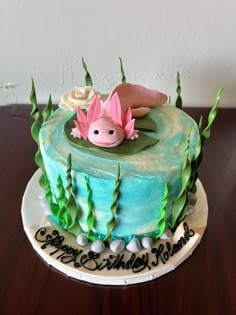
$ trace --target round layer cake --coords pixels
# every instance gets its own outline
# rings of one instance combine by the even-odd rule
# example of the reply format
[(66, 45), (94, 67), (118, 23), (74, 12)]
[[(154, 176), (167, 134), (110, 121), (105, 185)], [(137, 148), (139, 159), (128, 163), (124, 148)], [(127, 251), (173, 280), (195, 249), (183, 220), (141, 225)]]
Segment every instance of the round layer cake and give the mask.
[(148, 117), (156, 128), (142, 128), (142, 133), (145, 137), (140, 137), (138, 149), (128, 151), (137, 140), (126, 140), (126, 151), (122, 150), (122, 146), (115, 149), (111, 148), (102, 149), (91, 146), (77, 146), (66, 132), (67, 122), (73, 120), (74, 112), (61, 109), (56, 110), (41, 127), (39, 138), (40, 148), (47, 176), (52, 192), (53, 203), (58, 203), (61, 197), (61, 193), (57, 178), (61, 178), (63, 188), (68, 185), (68, 156), (71, 156), (72, 191), (78, 208), (76, 216), (82, 232), (86, 233), (91, 229), (96, 239), (105, 239), (108, 235), (112, 240), (119, 238), (128, 241), (134, 236), (139, 237), (147, 236), (159, 237), (165, 232), (160, 226), (160, 222), (164, 222), (164, 227), (174, 227), (179, 215), (181, 218), (181, 212), (188, 202), (188, 196), (177, 204), (180, 196), (184, 190), (184, 186), (192, 172), (185, 170), (192, 160), (196, 160), (199, 149), (198, 143), (199, 137), (198, 126), (185, 112), (169, 105), (162, 105), (151, 109)]

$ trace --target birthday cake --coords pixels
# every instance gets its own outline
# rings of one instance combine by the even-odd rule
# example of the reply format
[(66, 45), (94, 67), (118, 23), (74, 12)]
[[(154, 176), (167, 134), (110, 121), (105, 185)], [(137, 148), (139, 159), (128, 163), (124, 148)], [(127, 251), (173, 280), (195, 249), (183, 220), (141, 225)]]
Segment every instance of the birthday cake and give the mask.
[[(151, 252), (156, 243), (161, 240), (170, 240), (182, 223), (186, 243), (195, 232), (186, 224), (186, 217), (193, 212), (196, 202), (198, 171), (202, 158), (203, 147), (210, 134), (212, 124), (215, 118), (222, 90), (218, 94), (206, 127), (202, 128), (202, 119), (198, 126), (194, 120), (183, 111), (179, 75), (177, 75), (177, 96), (175, 106), (168, 104), (168, 97), (161, 92), (126, 82), (124, 71), (121, 62), (122, 83), (115, 87), (107, 96), (95, 89), (86, 65), (83, 60), (86, 86), (74, 88), (63, 96), (57, 110), (53, 110), (51, 98), (42, 113), (42, 122), (37, 101), (35, 87), (32, 80), (31, 102), (33, 122), (31, 132), (39, 148), (34, 159), (41, 170), (39, 184), (43, 192), (41, 199), (46, 216), (58, 239), (58, 230), (64, 233), (63, 240), (70, 239), (80, 248), (86, 247), (91, 258), (107, 255), (111, 259), (127, 252), (133, 257), (134, 253)], [(46, 232), (45, 227), (40, 227), (35, 234), (35, 239), (42, 243), (42, 237)], [(49, 242), (54, 238), (50, 235), (44, 240)]]

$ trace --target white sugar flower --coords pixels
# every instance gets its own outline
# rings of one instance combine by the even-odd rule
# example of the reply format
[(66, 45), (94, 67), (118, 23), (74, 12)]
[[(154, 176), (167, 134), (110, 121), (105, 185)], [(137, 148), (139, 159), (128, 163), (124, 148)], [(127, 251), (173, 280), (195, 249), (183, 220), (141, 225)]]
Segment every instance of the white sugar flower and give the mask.
[(61, 97), (61, 100), (59, 104), (59, 107), (65, 109), (65, 110), (76, 111), (76, 108), (79, 107), (82, 109), (87, 109), (91, 103), (95, 95), (99, 96), (100, 98), (100, 93), (95, 90), (92, 86), (87, 86), (85, 87), (77, 87), (73, 89)]

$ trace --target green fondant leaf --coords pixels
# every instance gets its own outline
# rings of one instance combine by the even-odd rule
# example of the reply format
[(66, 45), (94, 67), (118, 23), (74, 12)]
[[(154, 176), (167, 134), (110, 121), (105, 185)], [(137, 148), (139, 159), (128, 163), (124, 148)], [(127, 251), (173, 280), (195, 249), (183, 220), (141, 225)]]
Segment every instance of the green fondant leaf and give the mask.
[(201, 152), (201, 149), (202, 147), (200, 134), (198, 134), (197, 137), (196, 145), (195, 146), (195, 150), (193, 158), (195, 160), (197, 160)]
[(61, 176), (59, 175), (57, 180), (57, 184), (58, 194), (57, 201), (60, 209), (63, 209), (61, 208), (65, 207), (65, 205), (67, 201), (66, 194), (62, 181)]
[(66, 206), (67, 213), (69, 214), (70, 218), (70, 223), (68, 226), (68, 231), (73, 234), (73, 235), (78, 236), (81, 230), (81, 227), (79, 223), (78, 218), (79, 213), (78, 211), (78, 207), (73, 194), (71, 194), (67, 203)]
[(213, 108), (211, 110), (208, 117), (208, 124), (206, 128), (203, 131), (201, 135), (202, 143), (202, 145), (204, 145), (206, 140), (210, 137), (211, 131), (211, 127), (214, 121), (217, 114), (217, 108), (220, 102), (221, 96), (223, 92), (224, 88), (222, 87), (221, 87), (218, 92), (215, 100), (215, 104)]
[(157, 223), (157, 227), (158, 233), (154, 236), (157, 238), (159, 238), (164, 232), (166, 225), (165, 219), (166, 211), (166, 207), (168, 199), (168, 185), (166, 182), (164, 189), (164, 191), (162, 201), (160, 212), (160, 216)]
[(177, 86), (176, 90), (177, 96), (176, 100), (175, 105), (177, 108), (182, 109), (183, 105), (182, 103), (181, 92), (180, 77), (179, 72), (177, 72), (177, 76), (176, 80)]
[(212, 125), (216, 117), (217, 113), (217, 109), (220, 102), (221, 96), (223, 92), (224, 88), (222, 87), (221, 87), (218, 92), (216, 97), (214, 106), (211, 110), (208, 117), (208, 124), (206, 128), (202, 131), (202, 129), (203, 119), (201, 115), (200, 120), (198, 126), (200, 134), (200, 137), (198, 136), (196, 147), (196, 151), (194, 157), (195, 161), (192, 162), (192, 169), (191, 182), (189, 186), (189, 188), (190, 192), (195, 193), (196, 189), (196, 184), (195, 184), (198, 177), (198, 170), (202, 160), (203, 156), (203, 148), (206, 141), (210, 136), (211, 130)]
[(66, 191), (68, 192), (68, 196), (70, 196), (72, 193), (72, 183), (71, 168), (72, 164), (71, 159), (71, 154), (68, 155), (67, 164), (66, 176), (67, 182)]
[(116, 176), (115, 185), (113, 193), (113, 201), (110, 208), (111, 214), (112, 215), (110, 220), (107, 224), (107, 234), (105, 238), (104, 237), (104, 241), (107, 240), (111, 241), (111, 235), (116, 225), (116, 216), (118, 204), (119, 191), (120, 181), (120, 165), (118, 164), (117, 172)]
[(31, 117), (35, 120), (34, 121), (31, 127), (31, 134), (34, 140), (37, 144), (38, 146), (39, 142), (39, 133), (41, 126), (40, 119), (40, 115), (38, 107), (36, 92), (35, 87), (34, 81), (32, 78), (32, 84), (30, 96), (30, 101), (32, 105)]
[[(71, 167), (72, 163), (71, 158), (71, 154), (68, 155), (67, 163), (67, 167), (66, 174), (67, 184), (66, 188), (65, 188), (68, 194), (68, 200), (65, 206), (66, 212), (64, 217), (65, 225), (65, 229), (68, 229), (68, 231), (74, 234), (79, 232), (81, 229), (78, 219), (78, 208), (73, 193), (72, 179), (71, 172)], [(77, 233), (76, 236), (78, 235)]]
[(186, 139), (185, 149), (184, 150), (185, 160), (183, 164), (181, 182), (181, 190), (178, 197), (177, 198), (174, 203), (172, 209), (172, 219), (171, 228), (175, 228), (178, 221), (179, 217), (184, 217), (186, 213), (187, 209), (186, 205), (187, 201), (188, 193), (188, 188), (190, 183), (191, 171), (191, 164), (188, 157), (189, 153), (189, 146), (190, 140), (191, 128)]
[(53, 215), (54, 216), (58, 219), (60, 223), (62, 223), (58, 216), (60, 211), (60, 209), (59, 205), (53, 202), (53, 195), (50, 183), (47, 177), (47, 176), (43, 175), (45, 176), (45, 181), (46, 185), (45, 190), (46, 192), (45, 197), (48, 202), (50, 209)]
[(57, 208), (57, 212), (58, 213), (54, 214), (59, 221), (61, 225), (62, 225), (64, 229), (67, 229), (69, 224), (69, 220), (67, 211), (65, 206), (64, 205), (61, 209), (58, 204), (56, 204), (58, 209)]
[(42, 113), (43, 118), (43, 122), (46, 122), (49, 117), (50, 117), (53, 112), (52, 101), (51, 96), (50, 94), (47, 105), (44, 109)]
[(122, 77), (122, 83), (126, 83), (126, 79), (123, 67), (123, 65), (121, 57), (119, 57), (120, 64), (120, 68)]
[(40, 176), (39, 183), (42, 188), (46, 188), (46, 183), (45, 179), (46, 175), (44, 163), (42, 157), (39, 146), (39, 133), (41, 128), (40, 115), (39, 109), (38, 106), (36, 93), (34, 81), (32, 78), (32, 84), (30, 97), (30, 101), (32, 105), (32, 107), (31, 116), (34, 120), (31, 127), (31, 134), (38, 147), (37, 151), (35, 155), (35, 161), (37, 165), (42, 171), (42, 175)]
[(186, 200), (187, 196), (187, 192), (185, 189), (180, 196), (179, 194), (179, 196), (174, 203), (172, 209), (172, 222), (171, 226), (173, 229), (176, 225), (177, 220), (180, 214), (184, 207)]
[[(153, 138), (149, 136), (140, 130), (138, 139), (132, 140), (125, 140), (117, 147), (108, 148), (104, 147), (100, 147), (96, 146), (89, 141), (83, 139), (75, 138), (71, 135), (71, 131), (74, 127), (74, 123), (75, 115), (69, 120), (67, 121), (64, 127), (64, 133), (66, 138), (69, 143), (80, 149), (86, 149), (98, 151), (102, 151), (113, 154), (123, 155), (128, 154), (132, 154), (154, 145), (158, 142), (158, 139)], [(143, 117), (144, 121), (143, 123), (141, 118), (137, 120), (138, 127), (142, 128), (148, 123), (145, 129), (151, 131), (156, 131), (156, 125), (150, 117)], [(137, 129), (135, 125), (136, 130)]]
[(201, 132), (203, 121), (203, 117), (201, 114), (200, 119), (198, 124), (199, 132)]
[(182, 190), (183, 190), (187, 187), (189, 180), (189, 179), (191, 175), (191, 166), (188, 155), (189, 155), (189, 148), (190, 140), (191, 128), (190, 130), (187, 137), (184, 153), (185, 159), (185, 161), (183, 165), (182, 176), (181, 180), (182, 182)]
[(87, 238), (92, 241), (96, 240), (96, 236), (94, 232), (93, 233), (93, 229), (95, 221), (94, 208), (92, 200), (92, 192), (90, 184), (89, 179), (86, 175), (85, 178), (85, 179), (87, 191), (87, 204), (88, 208), (87, 223), (88, 230), (87, 234)]
[(85, 71), (85, 80), (86, 86), (93, 86), (93, 83), (89, 72), (88, 71), (87, 66), (83, 58), (82, 59), (82, 64)]

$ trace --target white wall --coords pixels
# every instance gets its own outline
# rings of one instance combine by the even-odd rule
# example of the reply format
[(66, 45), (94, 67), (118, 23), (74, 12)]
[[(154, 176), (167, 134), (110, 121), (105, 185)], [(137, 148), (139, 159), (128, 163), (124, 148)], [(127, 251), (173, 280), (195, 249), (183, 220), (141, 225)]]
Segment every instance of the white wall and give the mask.
[(145, 1), (135, 0), (122, 0), (118, 1), (106, 0), (92, 1), (78, 0), (0, 0), (0, 104), (17, 103), (29, 103), (28, 98), (31, 86), (31, 76), (35, 80), (39, 102), (45, 103), (51, 92), (54, 103), (58, 102), (60, 96), (74, 86), (84, 86), (84, 73), (80, 59), (84, 57), (96, 88), (102, 92), (108, 92), (116, 84), (120, 82), (119, 57), (122, 56), (127, 81), (158, 89), (175, 98), (175, 83), (176, 71), (179, 70), (181, 77), (183, 99), (186, 106), (199, 106), (212, 105), (218, 88), (223, 84), (225, 88), (222, 103), (224, 107), (236, 105), (236, 1), (200, 0), (196, 1), (186, 0), (149, 0)]

